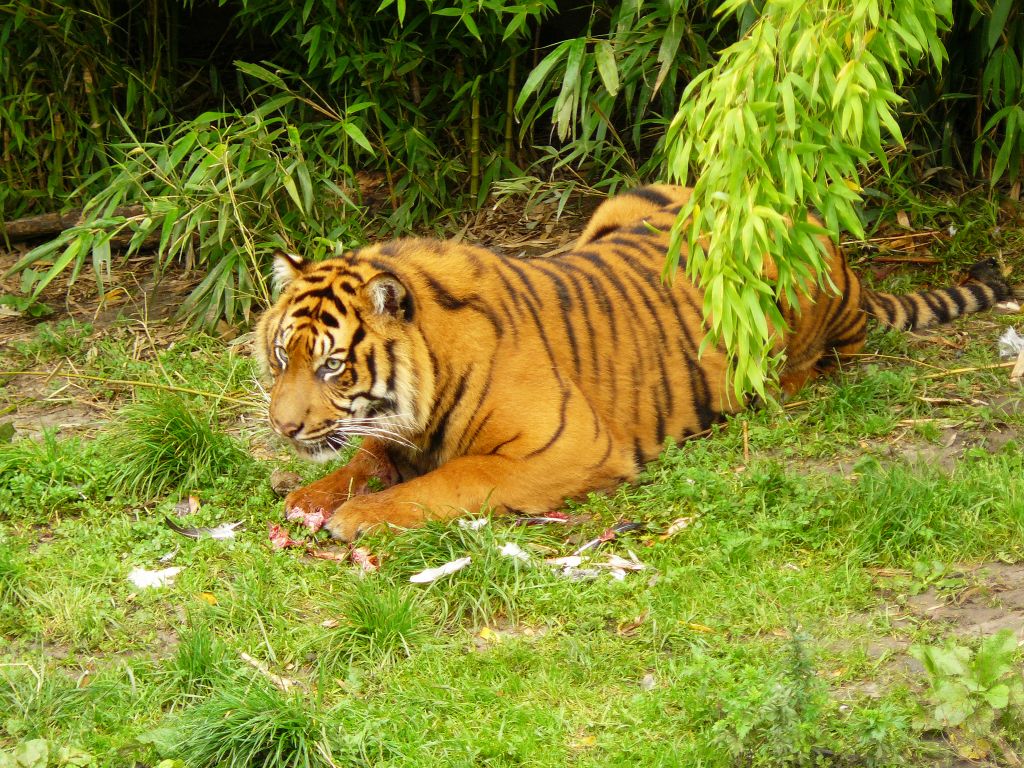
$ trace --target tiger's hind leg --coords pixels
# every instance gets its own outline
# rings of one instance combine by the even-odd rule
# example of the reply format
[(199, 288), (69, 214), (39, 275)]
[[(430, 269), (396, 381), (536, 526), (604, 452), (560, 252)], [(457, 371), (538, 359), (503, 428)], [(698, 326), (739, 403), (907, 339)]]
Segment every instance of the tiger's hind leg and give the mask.
[(790, 397), (797, 393), (809, 382), (821, 376), (830, 374), (850, 361), (863, 349), (866, 334), (862, 331), (841, 340), (831, 342), (826, 345), (825, 350), (813, 363), (806, 363), (796, 367), (784, 369), (780, 376), (780, 386), (785, 396)]

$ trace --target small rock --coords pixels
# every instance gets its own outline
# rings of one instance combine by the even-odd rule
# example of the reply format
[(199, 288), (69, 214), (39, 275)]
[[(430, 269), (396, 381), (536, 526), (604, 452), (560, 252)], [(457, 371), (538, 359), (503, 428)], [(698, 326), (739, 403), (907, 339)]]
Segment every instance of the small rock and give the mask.
[(288, 471), (278, 470), (274, 470), (271, 475), (270, 480), (270, 484), (273, 491), (279, 496), (285, 496), (298, 488), (302, 485), (302, 478), (297, 473)]

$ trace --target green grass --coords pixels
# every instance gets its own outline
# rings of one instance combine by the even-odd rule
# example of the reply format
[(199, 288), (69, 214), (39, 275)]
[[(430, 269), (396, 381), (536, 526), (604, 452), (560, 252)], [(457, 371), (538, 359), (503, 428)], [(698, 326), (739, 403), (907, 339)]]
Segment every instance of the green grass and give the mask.
[[(743, 413), (708, 438), (669, 448), (633, 485), (570, 506), (578, 524), (526, 527), (497, 517), (478, 530), (437, 523), (399, 535), (378, 532), (359, 543), (380, 556), (381, 570), (361, 577), (354, 566), (269, 548), (266, 523), (281, 521), (281, 501), (268, 486), (272, 468), (298, 469), (309, 480), (325, 469), (297, 463), (264, 436), (263, 415), (175, 395), (146, 397), (118, 412), (125, 388), (88, 382), (83, 390), (112, 410), (104, 436), (50, 432), (0, 447), (0, 755), (45, 738), (52, 754), (76, 749), (105, 766), (499, 766), (751, 766), (814, 765), (925, 766), (953, 755), (953, 747), (921, 729), (927, 676), (905, 666), (909, 644), (941, 645), (953, 629), (909, 612), (905, 600), (933, 588), (951, 599), (974, 593), (975, 581), (957, 574), (967, 563), (1024, 562), (1024, 450), (1019, 437), (995, 449), (983, 437), (999, 430), (1024, 430), (1024, 415), (1002, 369), (927, 380), (932, 365), (948, 368), (992, 365), (1001, 318), (986, 317), (977, 338), (958, 353), (900, 335), (874, 333), (868, 347), (903, 359), (877, 358), (801, 392), (802, 405)], [(247, 396), (251, 371), (231, 350), (209, 339), (184, 340), (141, 361), (127, 335), (85, 333), (83, 342), (61, 348), (46, 330), (2, 365), (45, 365), (64, 355), (87, 373), (168, 383), (163, 367), (179, 386)], [(634, 552), (649, 568), (624, 578), (571, 581), (542, 565), (543, 557), (566, 554), (622, 519), (647, 525), (603, 546), (606, 551)], [(202, 502), (184, 525), (242, 524), (234, 540), (184, 539), (162, 522), (188, 494)], [(947, 471), (904, 460), (907, 448), (941, 450), (954, 433), (966, 446)], [(132, 568), (181, 567), (173, 586), (141, 591), (126, 581)], [(469, 554), (472, 565), (431, 585), (411, 584), (411, 574)], [(992, 738), (1021, 752), (1020, 737), (1001, 728), (994, 719)], [(500, 546), (511, 541), (532, 555), (530, 563), (500, 556)], [(688, 528), (663, 541), (658, 534), (679, 517), (692, 518)], [(267, 458), (258, 462), (239, 454), (247, 447)]]
[(410, 589), (384, 583), (376, 579), (365, 579), (358, 582), (345, 599), (334, 602), (327, 600), (324, 606), (327, 611), (336, 613), (338, 619), (328, 621), (328, 625), (313, 647), (321, 673), (336, 677), (346, 672), (349, 665), (358, 661), (381, 664), (411, 657), (432, 633), (432, 626), (419, 596)]
[(110, 478), (110, 488), (116, 493), (147, 497), (161, 495), (173, 487), (190, 487), (207, 484), (217, 477), (240, 467), (248, 459), (241, 447), (229, 436), (215, 428), (216, 413), (207, 402), (173, 392), (146, 395), (138, 402), (121, 409), (105, 436), (105, 453), (114, 466)]
[(177, 742), (172, 748), (188, 766), (199, 768), (327, 768), (334, 765), (334, 742), (337, 729), (329, 727), (327, 720), (298, 694), (283, 694), (263, 681), (238, 679), (216, 691), (207, 699), (185, 711), (176, 727)]

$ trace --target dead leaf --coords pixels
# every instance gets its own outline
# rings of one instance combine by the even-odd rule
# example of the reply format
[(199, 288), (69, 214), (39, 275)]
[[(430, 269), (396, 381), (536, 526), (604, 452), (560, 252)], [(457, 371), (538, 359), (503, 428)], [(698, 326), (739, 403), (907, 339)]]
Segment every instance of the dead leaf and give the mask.
[(959, 757), (969, 760), (981, 760), (987, 757), (991, 751), (991, 744), (985, 738), (976, 738), (959, 730), (955, 730), (949, 736), (949, 741)]
[(897, 221), (899, 225), (906, 229), (911, 229), (910, 220), (908, 214), (904, 210), (899, 210), (896, 214)]
[(693, 631), (708, 634), (713, 634), (715, 630), (705, 625), (692, 622), (681, 621), (680, 624), (685, 627)]
[(621, 623), (617, 626), (616, 631), (618, 635), (627, 637), (635, 635), (637, 630), (644, 624), (650, 612), (646, 610), (632, 619)]
[(485, 626), (478, 631), (478, 637), (489, 643), (496, 644), (501, 642), (502, 638), (498, 633), (489, 627)]

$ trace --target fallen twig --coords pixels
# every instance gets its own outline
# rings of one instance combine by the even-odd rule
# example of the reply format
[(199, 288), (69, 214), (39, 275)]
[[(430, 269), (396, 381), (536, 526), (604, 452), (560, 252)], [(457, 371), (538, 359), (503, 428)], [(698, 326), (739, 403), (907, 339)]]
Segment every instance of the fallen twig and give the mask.
[[(83, 223), (83, 209), (76, 209), (63, 213), (50, 213), (26, 217), (7, 222), (0, 226), (0, 237), (5, 237), (8, 241), (13, 242), (39, 237), (58, 234), (65, 230)], [(130, 205), (120, 207), (114, 210), (112, 216), (117, 217), (124, 217), (128, 218), (142, 215), (144, 211), (143, 205)]]
[(147, 388), (193, 395), (229, 402), (245, 407), (262, 406), (262, 401), (248, 400), (221, 394), (179, 386), (134, 380), (116, 379), (85, 374), (62, 372), (58, 370), (52, 371), (24, 370), (0, 371), (0, 376), (43, 376), (51, 379), (58, 376), (64, 378), (92, 381), (107, 384)]
[(297, 681), (286, 678), (271, 672), (267, 666), (258, 660), (243, 651), (239, 657), (262, 674), (276, 687), (285, 692), (286, 692), (293, 686), (298, 684)]
[(982, 366), (967, 367), (945, 370), (935, 373), (922, 376), (923, 379), (932, 379), (952, 375), (990, 370), (1002, 368), (1013, 368), (1016, 364), (1014, 360), (1009, 362), (999, 363)]
[(1010, 375), (1010, 383), (1020, 383), (1024, 375), (1024, 349), (1018, 355)]

